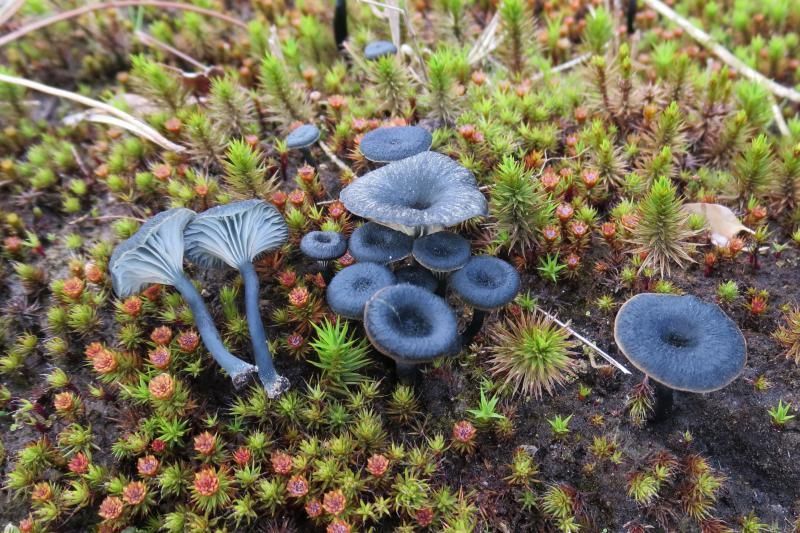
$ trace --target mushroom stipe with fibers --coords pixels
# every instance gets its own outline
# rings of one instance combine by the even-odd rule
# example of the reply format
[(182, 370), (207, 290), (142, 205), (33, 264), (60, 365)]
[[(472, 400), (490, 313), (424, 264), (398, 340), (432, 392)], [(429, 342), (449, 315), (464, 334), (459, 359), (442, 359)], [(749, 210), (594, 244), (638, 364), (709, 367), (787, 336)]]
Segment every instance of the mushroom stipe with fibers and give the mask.
[(250, 375), (256, 371), (256, 367), (232, 355), (225, 347), (213, 320), (196, 288), (183, 271), (184, 229), (196, 215), (193, 211), (183, 208), (176, 208), (159, 213), (150, 219), (131, 237), (116, 247), (109, 261), (109, 266), (114, 292), (120, 297), (126, 297), (141, 291), (148, 284), (159, 284), (172, 286), (180, 293), (192, 312), (196, 326), (204, 344), (212, 356), (228, 375), (236, 388), (242, 387), (248, 380)]
[(288, 388), (289, 383), (287, 379), (277, 374), (273, 363), (260, 313), (259, 302), (260, 283), (252, 262), (261, 254), (276, 249), (288, 239), (288, 229), (282, 215), (271, 205), (261, 200), (253, 199), (214, 207), (195, 217), (185, 230), (186, 252), (188, 258), (199, 265), (218, 268), (224, 265), (238, 269), (244, 282), (247, 323), (259, 376), (269, 397), (274, 398)]
[(461, 348), (456, 316), (444, 299), (420, 287), (408, 284), (400, 284), (387, 287), (376, 292), (368, 301), (364, 310), (364, 325), (366, 333), (371, 343), (377, 350), (395, 361), (398, 375), (402, 381), (410, 381), (415, 374), (417, 365), (430, 361), (439, 357), (457, 354)]
[(633, 365), (656, 383), (655, 421), (669, 416), (673, 401), (673, 390), (700, 393), (716, 391), (728, 385), (740, 375), (746, 363), (747, 355), (745, 338), (735, 323), (716, 304), (705, 302), (691, 295), (682, 296), (648, 293), (643, 293), (630, 298), (620, 309), (615, 320), (614, 335), (617, 346)]

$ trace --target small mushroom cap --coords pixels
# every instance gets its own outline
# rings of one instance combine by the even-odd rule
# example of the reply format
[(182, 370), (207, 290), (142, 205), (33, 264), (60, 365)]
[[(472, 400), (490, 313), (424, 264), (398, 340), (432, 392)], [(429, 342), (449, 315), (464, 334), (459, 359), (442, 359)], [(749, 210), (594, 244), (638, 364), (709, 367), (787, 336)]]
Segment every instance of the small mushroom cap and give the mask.
[(384, 56), (393, 55), (397, 53), (397, 48), (393, 43), (388, 41), (379, 40), (377, 41), (373, 41), (367, 44), (364, 50), (364, 55), (366, 59), (371, 60), (377, 59)]
[(368, 222), (356, 229), (350, 237), (349, 247), (350, 253), (357, 261), (387, 264), (407, 258), (411, 253), (413, 242), (412, 238), (400, 232), (373, 222)]
[(430, 271), (417, 265), (402, 267), (394, 272), (398, 283), (406, 283), (420, 287), (431, 292), (435, 292), (438, 287), (439, 283)]
[(237, 269), (244, 263), (251, 262), (260, 254), (278, 248), (288, 239), (288, 228), (283, 217), (275, 207), (259, 199), (253, 199), (217, 206), (197, 215), (185, 230), (186, 254), (188, 259), (197, 264), (211, 268), (218, 268), (224, 264)]
[(738, 327), (717, 305), (703, 301), (691, 295), (678, 296), (661, 294), (643, 293), (635, 296), (627, 301), (617, 313), (614, 330), (615, 342), (634, 367), (671, 389), (694, 392), (709, 392), (723, 388), (734, 380), (742, 371), (746, 362), (746, 345), (744, 337)]
[(453, 232), (441, 231), (418, 238), (414, 241), (412, 253), (415, 259), (424, 267), (435, 272), (450, 272), (462, 268), (470, 259), (471, 250), (469, 241), (461, 236)]
[(367, 335), (373, 345), (377, 350), (399, 362), (409, 364), (418, 364), (443, 356), (452, 355), (461, 350), (455, 313), (442, 298), (422, 288), (408, 284), (392, 285), (379, 291), (367, 302), (364, 313), (364, 324)]
[(486, 199), (479, 189), (472, 173), (445, 155), (428, 151), (381, 167), (357, 179), (341, 191), (340, 198), (348, 211), (362, 217), (399, 230), (412, 235), (420, 233), (421, 228), (427, 233), (458, 224), (471, 218), (488, 214), (488, 205)]
[(512, 301), (519, 291), (520, 283), (520, 277), (516, 269), (508, 263), (494, 256), (473, 256), (463, 268), (450, 275), (449, 280), (449, 287), (466, 303), (474, 308), (486, 311), (501, 307)]
[(319, 261), (328, 261), (336, 259), (342, 256), (347, 250), (347, 239), (340, 233), (332, 231), (313, 231), (306, 234), (302, 239), (300, 243), (300, 249), (303, 254), (312, 259)]
[(286, 144), (288, 148), (293, 149), (305, 148), (312, 145), (318, 141), (320, 137), (320, 131), (317, 126), (310, 124), (304, 124), (292, 130), (286, 138)]
[(365, 134), (360, 143), (359, 148), (364, 157), (370, 161), (383, 163), (400, 160), (429, 150), (432, 143), (432, 134), (423, 128), (418, 126), (395, 126), (391, 127), (379, 127)]
[(177, 278), (183, 274), (184, 229), (196, 214), (192, 211), (184, 208), (174, 208), (160, 213), (151, 218), (131, 237), (116, 247), (109, 261), (109, 266), (114, 292), (120, 297), (126, 297), (139, 292), (145, 286), (153, 283), (172, 285)]
[(350, 319), (362, 320), (366, 301), (380, 289), (392, 285), (396, 282), (395, 276), (386, 266), (375, 263), (357, 263), (342, 270), (336, 274), (328, 285), (326, 293), (326, 297), (329, 307), (337, 314)]

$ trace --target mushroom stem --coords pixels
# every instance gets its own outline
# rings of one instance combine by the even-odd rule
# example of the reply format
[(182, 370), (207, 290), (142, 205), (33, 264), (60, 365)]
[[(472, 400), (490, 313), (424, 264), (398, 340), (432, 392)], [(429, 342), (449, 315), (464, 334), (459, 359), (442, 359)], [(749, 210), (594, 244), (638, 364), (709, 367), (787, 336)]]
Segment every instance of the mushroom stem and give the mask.
[(258, 300), (259, 296), (259, 279), (251, 262), (244, 262), (239, 269), (244, 282), (246, 314), (255, 360), (258, 370), (259, 377), (267, 393), (268, 397), (275, 398), (288, 388), (289, 384), (288, 380), (277, 373), (273, 363), (261, 317)]
[(653, 422), (660, 422), (665, 420), (671, 416), (674, 402), (674, 395), (673, 390), (654, 380), (653, 381), (653, 387), (655, 400), (654, 411), (652, 419)]
[(462, 345), (465, 346), (469, 345), (477, 334), (481, 329), (486, 315), (485, 311), (475, 308), (473, 311), (473, 315), (471, 321), (465, 329), (461, 336), (462, 340)]
[(417, 365), (405, 363), (402, 363), (396, 360), (396, 372), (399, 380), (402, 384), (407, 385), (413, 384), (416, 380), (419, 374)]
[(316, 160), (312, 154), (310, 148), (306, 147), (301, 149), (301, 153), (303, 154), (304, 162), (308, 164), (313, 167), (317, 166)]
[(173, 285), (179, 292), (190, 308), (197, 328), (205, 346), (214, 359), (230, 377), (236, 389), (241, 388), (247, 381), (250, 374), (256, 371), (256, 367), (240, 359), (229, 352), (224, 345), (211, 316), (202, 298), (191, 281), (185, 274), (181, 274), (174, 281)]
[(335, 40), (338, 49), (341, 50), (344, 48), (344, 42), (348, 39), (347, 16), (347, 9), (346, 0), (336, 0), (334, 11), (333, 25)]

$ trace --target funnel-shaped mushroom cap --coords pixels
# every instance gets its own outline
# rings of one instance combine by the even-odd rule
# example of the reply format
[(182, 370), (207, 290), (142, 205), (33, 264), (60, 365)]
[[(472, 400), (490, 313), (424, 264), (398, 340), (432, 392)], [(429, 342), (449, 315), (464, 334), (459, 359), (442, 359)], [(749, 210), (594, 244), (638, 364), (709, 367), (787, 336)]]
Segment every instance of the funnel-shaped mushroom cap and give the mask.
[(278, 248), (288, 239), (288, 229), (282, 216), (275, 207), (261, 200), (253, 199), (217, 206), (197, 215), (185, 230), (186, 255), (192, 262), (208, 267), (220, 267), (224, 264), (238, 269), (242, 264), (251, 262), (260, 254)]
[(400, 230), (411, 235), (418, 234), (422, 230), (427, 233), (457, 224), (473, 217), (487, 214), (487, 201), (479, 189), (472, 173), (448, 157), (436, 152), (425, 152), (418, 155), (394, 162), (366, 174), (352, 183), (341, 191), (340, 199), (349, 211), (359, 216)]
[(717, 305), (703, 301), (691, 295), (682, 296), (646, 293), (634, 296), (624, 304), (617, 314), (614, 330), (615, 340), (619, 348), (634, 366), (655, 380), (672, 389), (694, 392), (710, 392), (724, 387), (734, 380), (743, 370), (746, 360), (746, 345), (744, 337), (736, 325)]
[(501, 307), (512, 301), (518, 292), (520, 285), (520, 277), (515, 268), (507, 262), (491, 256), (477, 256), (470, 259), (464, 267), (450, 275), (449, 286), (464, 302), (474, 308), (486, 311)]
[(400, 160), (429, 150), (432, 143), (432, 134), (420, 126), (394, 126), (392, 127), (381, 127), (371, 131), (364, 135), (360, 143), (359, 148), (364, 157), (370, 161), (383, 163)]
[(131, 237), (116, 247), (110, 259), (109, 266), (114, 292), (121, 298), (137, 293), (146, 285), (155, 283), (167, 285), (173, 285), (175, 279), (183, 274), (184, 229), (196, 214), (192, 211), (184, 208), (176, 208), (159, 213), (150, 219)]
[(367, 335), (373, 345), (377, 350), (401, 363), (412, 364), (426, 362), (438, 357), (458, 353), (460, 346), (456, 317), (453, 311), (442, 298), (422, 288), (407, 284), (400, 284), (388, 287), (377, 292), (367, 303), (364, 313), (364, 324)]
[(365, 59), (372, 60), (385, 56), (397, 54), (397, 47), (392, 42), (380, 40), (378, 41), (373, 41), (367, 44), (364, 50)]
[(413, 247), (413, 256), (424, 267), (435, 272), (450, 272), (460, 269), (469, 261), (471, 252), (469, 241), (461, 236), (453, 232), (441, 231), (415, 239)]
[(292, 131), (286, 138), (286, 146), (291, 149), (304, 148), (310, 146), (318, 141), (320, 137), (320, 132), (317, 126), (310, 124), (303, 124)]
[(306, 234), (302, 239), (300, 243), (300, 249), (303, 254), (312, 259), (319, 261), (328, 261), (336, 259), (342, 256), (347, 250), (347, 239), (340, 233), (332, 231), (313, 231)]
[(435, 292), (438, 287), (439, 283), (431, 272), (417, 265), (402, 267), (394, 272), (398, 283), (406, 283), (420, 287), (431, 292)]
[(358, 262), (369, 262), (386, 264), (404, 259), (411, 254), (413, 243), (412, 238), (400, 232), (373, 222), (368, 222), (355, 230), (351, 236), (349, 244), (350, 253)]
[(347, 318), (359, 320), (363, 318), (364, 307), (367, 301), (379, 290), (395, 283), (396, 279), (393, 273), (383, 265), (375, 263), (358, 263), (342, 270), (335, 275), (327, 287), (326, 296), (329, 307), (336, 313)]

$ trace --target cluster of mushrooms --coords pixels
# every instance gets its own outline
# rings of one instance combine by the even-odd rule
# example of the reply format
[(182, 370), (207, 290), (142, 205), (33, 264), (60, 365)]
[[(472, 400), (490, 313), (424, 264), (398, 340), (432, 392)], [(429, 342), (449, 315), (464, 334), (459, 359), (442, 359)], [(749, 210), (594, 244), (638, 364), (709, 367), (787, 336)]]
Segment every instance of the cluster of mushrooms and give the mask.
[[(456, 233), (444, 230), (471, 218), (487, 215), (487, 203), (472, 174), (447, 156), (430, 151), (431, 136), (424, 128), (409, 126), (379, 128), (364, 136), (359, 149), (371, 161), (386, 164), (357, 179), (340, 193), (340, 199), (349, 212), (368, 220), (351, 234), (349, 241), (337, 232), (311, 231), (301, 240), (301, 251), (330, 275), (330, 262), (348, 252), (358, 262), (339, 271), (327, 286), (327, 302), (332, 311), (345, 318), (363, 321), (367, 337), (376, 350), (394, 360), (401, 380), (411, 380), (418, 365), (440, 357), (457, 354), (480, 329), (486, 312), (504, 306), (516, 296), (520, 285), (519, 275), (511, 264), (491, 256), (472, 256), (470, 242)], [(459, 333), (457, 316), (445, 299), (448, 290), (474, 309), (471, 322)]]
[[(185, 208), (175, 208), (160, 213), (150, 219), (131, 237), (116, 247), (109, 262), (113, 288), (118, 297), (126, 297), (137, 293), (150, 284), (163, 284), (176, 288), (191, 309), (196, 326), (206, 348), (231, 379), (236, 388), (242, 387), (256, 371), (269, 397), (276, 397), (290, 386), (288, 380), (277, 373), (274, 367), (259, 309), (259, 281), (253, 262), (260, 254), (279, 248), (288, 239), (288, 228), (282, 215), (271, 205), (261, 200), (254, 199), (218, 206), (199, 214)], [(183, 270), (184, 256), (197, 265), (208, 268), (227, 266), (238, 270), (244, 281), (246, 313), (256, 367), (230, 353), (224, 345), (211, 316), (195, 286)]]

